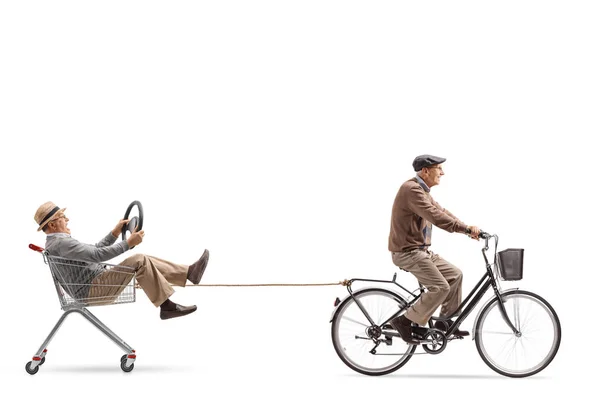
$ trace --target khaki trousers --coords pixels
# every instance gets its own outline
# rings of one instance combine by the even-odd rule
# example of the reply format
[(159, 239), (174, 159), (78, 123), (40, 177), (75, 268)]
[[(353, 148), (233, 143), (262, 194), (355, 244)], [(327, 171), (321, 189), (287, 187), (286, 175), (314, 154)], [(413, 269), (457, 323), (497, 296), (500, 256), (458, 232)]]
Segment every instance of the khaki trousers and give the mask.
[(450, 316), (457, 311), (462, 300), (462, 271), (436, 254), (428, 250), (414, 250), (409, 252), (392, 253), (393, 262), (400, 268), (413, 274), (422, 285), (427, 289), (415, 304), (409, 308), (405, 315), (410, 320), (422, 326), (426, 324), (437, 308), (441, 305), (440, 316), (445, 317)]
[[(134, 272), (137, 281), (153, 304), (158, 307), (175, 292), (171, 285), (185, 286), (189, 266), (174, 263), (155, 257), (140, 254), (136, 254), (124, 260), (117, 266), (100, 274), (92, 282), (89, 293), (89, 298), (103, 298), (102, 303), (106, 304), (112, 302), (123, 290), (131, 280)], [(94, 304), (100, 304), (96, 300)]]

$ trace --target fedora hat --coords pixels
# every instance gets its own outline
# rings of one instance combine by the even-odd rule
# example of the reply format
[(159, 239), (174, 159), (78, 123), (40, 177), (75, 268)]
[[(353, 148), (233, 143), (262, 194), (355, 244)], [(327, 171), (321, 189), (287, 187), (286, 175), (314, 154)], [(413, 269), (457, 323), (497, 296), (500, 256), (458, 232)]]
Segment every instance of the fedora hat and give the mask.
[(53, 220), (59, 217), (67, 208), (61, 208), (57, 206), (52, 202), (46, 202), (39, 207), (36, 212), (34, 218), (36, 222), (39, 226), (37, 230), (38, 231), (42, 230), (44, 226)]

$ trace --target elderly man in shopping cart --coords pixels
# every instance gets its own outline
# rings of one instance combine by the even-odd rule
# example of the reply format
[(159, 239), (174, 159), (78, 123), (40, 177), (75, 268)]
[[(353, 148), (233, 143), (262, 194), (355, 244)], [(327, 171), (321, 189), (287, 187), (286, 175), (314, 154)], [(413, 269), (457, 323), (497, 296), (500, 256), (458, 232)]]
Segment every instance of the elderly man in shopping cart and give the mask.
[[(94, 245), (82, 243), (72, 237), (68, 224), (69, 220), (64, 213), (65, 208), (61, 208), (49, 201), (39, 207), (35, 214), (34, 218), (38, 226), (38, 231), (42, 230), (47, 236), (45, 248), (49, 255), (87, 262), (85, 275), (79, 274), (70, 278), (79, 280), (78, 284), (89, 287), (88, 296), (98, 298), (114, 296), (129, 284), (134, 274), (124, 274), (116, 269), (108, 269), (101, 264), (129, 250), (143, 241), (144, 230), (134, 232), (125, 240), (116, 242), (122, 227), (130, 221), (122, 218), (112, 230), (100, 241)], [(201, 257), (192, 265), (185, 265), (142, 254), (136, 254), (123, 260), (120, 265), (133, 268), (137, 281), (153, 304), (160, 308), (160, 319), (168, 319), (183, 316), (196, 311), (197, 306), (183, 306), (169, 300), (174, 291), (171, 285), (185, 286), (187, 279), (196, 285), (200, 282), (208, 263), (209, 253), (206, 249)]]

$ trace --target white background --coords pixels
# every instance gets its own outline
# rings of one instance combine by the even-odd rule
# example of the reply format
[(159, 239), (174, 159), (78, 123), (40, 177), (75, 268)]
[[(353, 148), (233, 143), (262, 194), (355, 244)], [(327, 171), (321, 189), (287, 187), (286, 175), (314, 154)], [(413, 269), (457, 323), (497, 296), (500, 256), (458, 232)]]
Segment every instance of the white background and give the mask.
[[(1, 249), (3, 266), (1, 397), (15, 399), (59, 393), (65, 398), (106, 398), (118, 396), (225, 398), (357, 398), (367, 396), (457, 395), (457, 399), (560, 395), (591, 385), (598, 351), (594, 325), (597, 303), (598, 150), (600, 74), (598, 7), (595, 1), (412, 2), (384, 1), (182, 1), (2, 1), (0, 8)], [(134, 372), (123, 374), (118, 364), (122, 351), (79, 316), (70, 317), (49, 347), (47, 362), (34, 377), (23, 370), (61, 314), (48, 271), (40, 256), (27, 249), (28, 243), (45, 244), (32, 217), (38, 206), (49, 199), (67, 210), (73, 237), (93, 244), (111, 230), (132, 200), (141, 200), (145, 211), (145, 242), (134, 250), (184, 263), (194, 262), (206, 247), (212, 254), (203, 283), (323, 283), (358, 277), (388, 280), (396, 270), (387, 249), (391, 206), (399, 185), (413, 175), (411, 160), (423, 152), (446, 157), (444, 178), (432, 192), (435, 199), (466, 222), (500, 235), (500, 248), (525, 247), (525, 279), (512, 285), (539, 293), (552, 303), (561, 318), (564, 338), (556, 360), (538, 376), (520, 380), (501, 377), (483, 364), (471, 339), (451, 344), (441, 356), (416, 356), (402, 369), (381, 379), (354, 374), (338, 359), (331, 344), (329, 319), (335, 297), (346, 294), (342, 286), (299, 288), (179, 288), (172, 300), (200, 306), (190, 317), (164, 321), (140, 290), (136, 304), (90, 309), (138, 351)], [(465, 294), (483, 273), (479, 242), (434, 228), (432, 249), (463, 269)], [(400, 272), (400, 282), (414, 287), (414, 277)], [(471, 330), (472, 315), (463, 326)]]

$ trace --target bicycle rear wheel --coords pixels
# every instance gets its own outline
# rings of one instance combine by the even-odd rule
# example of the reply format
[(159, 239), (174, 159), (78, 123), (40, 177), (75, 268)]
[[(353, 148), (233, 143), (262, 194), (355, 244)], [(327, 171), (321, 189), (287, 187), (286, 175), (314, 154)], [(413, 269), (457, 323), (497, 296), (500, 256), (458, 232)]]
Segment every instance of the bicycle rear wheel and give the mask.
[[(347, 366), (360, 373), (371, 376), (388, 374), (395, 371), (404, 365), (411, 357), (415, 350), (416, 346), (406, 344), (392, 327), (387, 324), (388, 320), (398, 311), (406, 307), (408, 303), (396, 293), (383, 289), (374, 288), (357, 291), (353, 297), (348, 297), (338, 307), (332, 319), (332, 339), (335, 350), (338, 355)], [(372, 325), (356, 303), (356, 298), (375, 324)]]
[(510, 320), (521, 334), (516, 334), (508, 327), (501, 314), (498, 299), (485, 306), (476, 322), (475, 339), (477, 349), (484, 362), (493, 370), (503, 375), (511, 377), (526, 377), (536, 374), (548, 366), (555, 356), (560, 345), (561, 337), (561, 327), (557, 314), (547, 301), (538, 295), (518, 289), (502, 294), (503, 303)]

